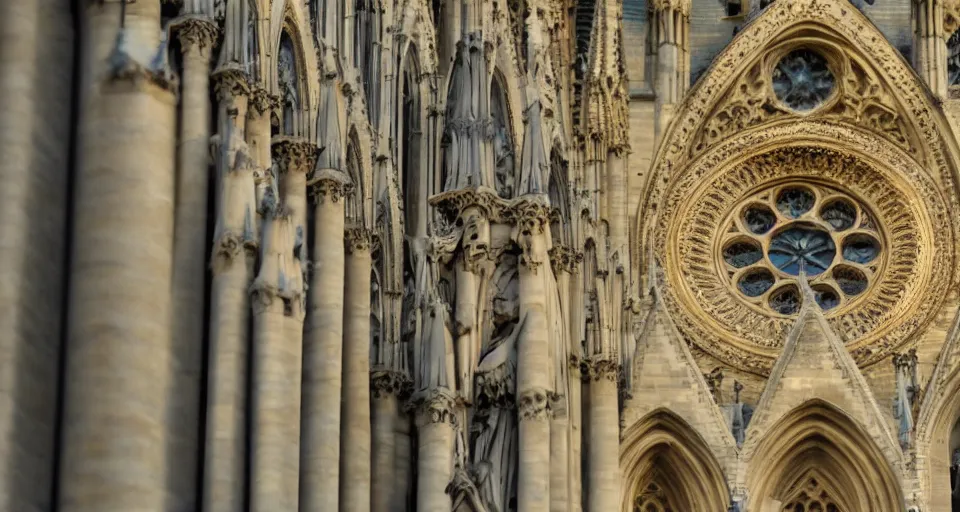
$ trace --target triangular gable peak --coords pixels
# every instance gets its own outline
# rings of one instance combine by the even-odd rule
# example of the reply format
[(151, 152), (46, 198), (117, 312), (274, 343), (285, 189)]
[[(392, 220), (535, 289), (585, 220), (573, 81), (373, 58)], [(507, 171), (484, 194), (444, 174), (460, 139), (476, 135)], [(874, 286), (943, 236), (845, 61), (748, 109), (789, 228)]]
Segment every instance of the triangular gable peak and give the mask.
[(655, 293), (655, 303), (646, 320), (643, 332), (637, 344), (634, 362), (634, 377), (629, 396), (624, 403), (623, 418), (626, 429), (656, 409), (666, 409), (680, 417), (702, 436), (724, 469), (730, 468), (736, 458), (736, 443), (689, 349), (677, 332), (659, 297), (659, 293)]
[(762, 394), (746, 435), (746, 440), (741, 453), (742, 469), (747, 467), (759, 444), (778, 421), (792, 411), (812, 401), (821, 401), (832, 405), (843, 412), (860, 425), (881, 451), (894, 471), (899, 472), (902, 467), (902, 452), (894, 435), (890, 430), (866, 381), (853, 359), (827, 321), (816, 302), (815, 294), (802, 276), (799, 280), (804, 296), (803, 304), (794, 328), (789, 335)]

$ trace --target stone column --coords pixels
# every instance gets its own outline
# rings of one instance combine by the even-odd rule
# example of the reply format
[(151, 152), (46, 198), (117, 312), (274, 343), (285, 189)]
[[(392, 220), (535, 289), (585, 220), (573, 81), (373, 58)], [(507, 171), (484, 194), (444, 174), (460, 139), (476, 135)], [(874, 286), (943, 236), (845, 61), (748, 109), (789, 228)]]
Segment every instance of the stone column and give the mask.
[(217, 166), (217, 223), (212, 252), (212, 272), (206, 439), (203, 490), (203, 511), (230, 512), (243, 508), (246, 483), (247, 407), (249, 367), (250, 334), (249, 330), (250, 306), (248, 289), (252, 280), (260, 230), (249, 221), (255, 215), (259, 204), (255, 195), (254, 175), (263, 172), (243, 138), (244, 117), (239, 114), (247, 105), (246, 84), (242, 77), (232, 74), (220, 74), (216, 88), (220, 104), (220, 130), (211, 147)]
[(569, 439), (570, 435), (567, 405), (567, 396), (551, 396), (550, 407), (550, 501), (549, 511), (554, 512), (567, 512), (570, 507), (569, 460), (570, 444)]
[[(176, 101), (167, 77), (149, 70), (126, 54), (118, 53), (116, 61), (124, 65), (109, 68), (95, 105), (89, 105), (80, 132), (81, 148), (73, 218), (74, 226), (64, 400), (59, 506), (60, 511), (164, 510), (169, 500), (166, 486), (167, 412), (172, 384), (170, 320), (174, 217)], [(140, 6), (142, 18), (159, 27), (159, 4)]]
[(517, 386), (519, 417), (518, 512), (548, 511), (550, 507), (550, 434), (548, 398), (552, 384), (551, 378), (547, 322), (545, 278), (550, 269), (547, 248), (548, 212), (544, 205), (531, 201), (522, 201), (518, 206), (515, 237), (522, 250), (519, 269), (519, 313), (524, 322), (517, 346)]
[(396, 469), (397, 449), (397, 422), (399, 410), (398, 397), (401, 388), (402, 376), (396, 372), (386, 371), (371, 372), (372, 407), (371, 482), (371, 512), (390, 512), (397, 510), (396, 505), (403, 502), (405, 496), (399, 493), (396, 485), (399, 475)]
[(287, 324), (291, 317), (302, 319), (303, 290), (301, 268), (294, 255), (295, 231), (292, 218), (287, 212), (279, 211), (265, 219), (260, 270), (251, 288), (254, 317), (252, 406), (250, 476), (250, 510), (254, 512), (294, 512), (298, 510), (301, 374), (302, 343), (300, 337), (290, 337)]
[(620, 499), (619, 454), (619, 422), (617, 372), (617, 364), (612, 360), (598, 356), (585, 364), (589, 381), (588, 422), (589, 442), (587, 448), (589, 473), (587, 487), (588, 498), (586, 510), (616, 510)]
[(450, 496), (446, 492), (446, 487), (452, 481), (455, 443), (455, 431), (458, 419), (456, 397), (447, 389), (433, 389), (417, 401), (416, 409), (419, 444), (417, 458), (417, 512), (443, 512), (451, 510), (452, 504)]
[(914, 40), (914, 61), (917, 71), (935, 95), (941, 98), (946, 98), (948, 93), (947, 60), (947, 50), (946, 41), (958, 27), (954, 26), (945, 27), (945, 19), (946, 15), (944, 2), (936, 0), (914, 0), (912, 3), (915, 28)]
[(203, 334), (207, 249), (207, 233), (210, 123), (209, 64), (218, 29), (211, 19), (194, 15), (179, 18), (172, 23), (180, 41), (183, 61), (180, 134), (178, 149), (178, 174), (176, 182), (176, 205), (175, 210), (172, 337), (175, 375), (170, 414), (171, 440), (170, 457), (176, 466), (169, 472), (171, 495), (179, 503), (175, 508), (181, 509), (195, 506), (199, 445), (200, 382), (203, 363)]
[(689, 86), (690, 78), (689, 21), (690, 4), (689, 0), (674, 2), (659, 0), (653, 3), (653, 23), (655, 28), (657, 53), (656, 58), (656, 73), (655, 86), (657, 115), (656, 136), (658, 140), (672, 118), (675, 105), (681, 101)]
[(0, 161), (0, 284), (0, 384), (0, 459), (5, 467), (0, 472), (0, 511), (55, 510), (53, 498), (59, 399), (65, 282), (70, 185), (72, 169), (71, 132), (77, 121), (73, 114), (74, 94), (79, 88), (72, 76), (79, 48), (75, 48), (75, 17), (82, 17), (84, 2), (72, 9), (40, 0), (24, 0), (0, 3)]
[(342, 356), (344, 308), (345, 259), (344, 242), (344, 193), (347, 188), (346, 176), (338, 169), (318, 169), (310, 186), (315, 206), (315, 225), (313, 235), (313, 269), (311, 277), (308, 319), (304, 337), (301, 461), (301, 480), (310, 484), (300, 487), (300, 501), (302, 510), (339, 511), (339, 486)]
[(346, 233), (346, 273), (344, 309), (343, 392), (341, 426), (341, 447), (340, 510), (344, 512), (369, 512), (371, 505), (371, 428), (370, 405), (370, 361), (371, 251), (371, 232), (361, 228), (351, 228)]

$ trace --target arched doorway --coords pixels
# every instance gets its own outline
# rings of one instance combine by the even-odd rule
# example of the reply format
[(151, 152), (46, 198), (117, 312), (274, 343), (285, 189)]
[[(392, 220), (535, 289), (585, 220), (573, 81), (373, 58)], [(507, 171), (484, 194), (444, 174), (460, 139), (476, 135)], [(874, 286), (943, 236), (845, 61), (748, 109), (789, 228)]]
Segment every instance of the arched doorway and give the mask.
[(652, 412), (629, 428), (624, 434), (621, 443), (620, 463), (622, 476), (621, 499), (621, 512), (675, 512), (698, 511), (726, 511), (729, 503), (729, 494), (722, 469), (709, 447), (696, 431), (680, 417), (664, 408)]
[(903, 501), (898, 480), (886, 458), (865, 430), (838, 408), (821, 400), (812, 400), (788, 413), (773, 425), (753, 447), (745, 446), (748, 458), (746, 483), (750, 498), (749, 512), (809, 512), (813, 511), (856, 512), (892, 511), (901, 510)]

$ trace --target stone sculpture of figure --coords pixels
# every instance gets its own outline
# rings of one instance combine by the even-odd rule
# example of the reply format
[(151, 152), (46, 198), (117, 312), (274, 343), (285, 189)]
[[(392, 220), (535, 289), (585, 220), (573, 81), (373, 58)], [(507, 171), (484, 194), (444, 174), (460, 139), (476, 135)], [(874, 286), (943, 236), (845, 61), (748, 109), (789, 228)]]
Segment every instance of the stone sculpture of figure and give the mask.
[(490, 246), (490, 224), (483, 210), (475, 206), (466, 207), (461, 215), (463, 223), (462, 245), (465, 265), (469, 268), (473, 266), (481, 260), (486, 258), (488, 254)]
[(283, 135), (294, 135), (294, 117), (299, 108), (298, 76), (296, 64), (296, 59), (292, 43), (286, 33), (282, 38), (278, 58), (278, 86), (283, 105)]
[(490, 512), (507, 512), (516, 492), (518, 431), (515, 407), (516, 387), (517, 341), (522, 330), (522, 323), (519, 317), (519, 276), (514, 255), (506, 255), (493, 276), (492, 322), (493, 328), (489, 342), (484, 348), (476, 375), (476, 400), (472, 431), (475, 477), (483, 503)]
[(489, 162), (491, 130), (490, 121), (481, 110), (481, 102), (488, 101), (486, 82), (486, 62), (480, 42), (469, 38), (459, 45), (457, 58), (454, 64), (447, 99), (447, 112), (443, 135), (445, 142), (443, 190), (448, 191), (472, 187), (494, 187), (494, 162)]
[(536, 84), (532, 83), (527, 89), (528, 102), (529, 106), (526, 113), (526, 126), (524, 135), (519, 194), (546, 194), (548, 190), (550, 164), (546, 154), (543, 138), (541, 112), (541, 104)]
[(499, 196), (506, 198), (514, 198), (515, 190), (515, 173), (513, 141), (510, 135), (508, 120), (502, 98), (499, 94), (491, 97), (491, 112), (493, 135), (493, 148), (496, 190)]
[(917, 358), (915, 349), (911, 349), (908, 353), (894, 355), (893, 362), (896, 374), (896, 393), (893, 411), (895, 417), (898, 421), (898, 435), (901, 446), (905, 448), (910, 445), (914, 428), (913, 405), (917, 388), (916, 379), (916, 372)]
[(469, 400), (473, 395), (473, 376), (480, 354), (481, 343), (479, 330), (483, 309), (483, 300), (486, 296), (487, 264), (490, 245), (490, 224), (482, 208), (471, 206), (466, 208), (460, 217), (463, 226), (460, 240), (461, 258), (456, 270), (456, 297), (455, 326), (457, 361), (457, 384), (460, 395)]

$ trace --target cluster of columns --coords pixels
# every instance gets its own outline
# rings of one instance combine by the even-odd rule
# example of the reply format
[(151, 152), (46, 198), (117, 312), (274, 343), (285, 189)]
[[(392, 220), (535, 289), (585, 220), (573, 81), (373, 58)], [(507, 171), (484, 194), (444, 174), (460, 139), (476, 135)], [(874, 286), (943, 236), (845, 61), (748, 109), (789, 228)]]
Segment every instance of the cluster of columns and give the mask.
[[(270, 114), (277, 101), (233, 65), (210, 71), (211, 51), (219, 31), (213, 20), (189, 9), (170, 25), (180, 38), (183, 63), (178, 122), (177, 84), (166, 79), (166, 74), (125, 55), (122, 70), (108, 67), (108, 56), (124, 48), (116, 44), (120, 3), (86, 3), (82, 110), (67, 352), (59, 507), (69, 511), (194, 509), (232, 511), (249, 504), (252, 510), (369, 510), (371, 503), (369, 361), (371, 234), (360, 226), (344, 226), (343, 196), (350, 188), (341, 169), (314, 169), (318, 147), (304, 140), (270, 139)], [(158, 1), (126, 4), (125, 37), (130, 47), (159, 48), (160, 7)], [(206, 261), (212, 264), (206, 428), (201, 427)], [(207, 246), (208, 189), (215, 186), (216, 227), (212, 250)], [(303, 281), (309, 235), (315, 256), (309, 301)], [(210, 82), (217, 92), (217, 134), (210, 138)], [(312, 192), (316, 229), (307, 234), (307, 190)], [(269, 170), (275, 161), (280, 172), (278, 185)], [(211, 152), (216, 166), (210, 174)]]
[[(947, 73), (948, 59), (947, 41), (957, 29), (956, 22), (956, 16), (960, 11), (960, 5), (951, 0), (944, 1), (936, 0), (914, 0), (912, 4), (915, 42), (914, 47), (914, 64), (918, 72), (936, 96), (946, 99), (949, 85)], [(952, 12), (953, 16), (947, 16), (948, 7)], [(947, 24), (949, 18), (953, 23)]]
[(690, 84), (690, 10), (691, 4), (689, 0), (655, 0), (652, 5), (652, 16), (651, 29), (653, 33), (651, 37), (656, 50), (656, 79), (654, 85), (657, 109), (656, 128), (657, 138), (665, 130), (672, 118), (675, 107), (682, 99)]

